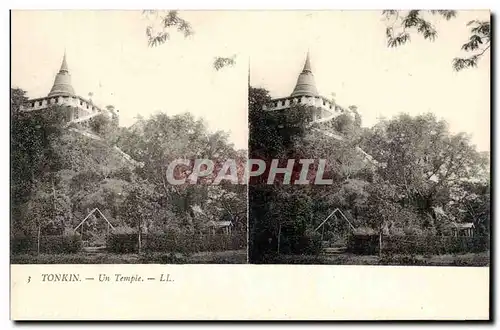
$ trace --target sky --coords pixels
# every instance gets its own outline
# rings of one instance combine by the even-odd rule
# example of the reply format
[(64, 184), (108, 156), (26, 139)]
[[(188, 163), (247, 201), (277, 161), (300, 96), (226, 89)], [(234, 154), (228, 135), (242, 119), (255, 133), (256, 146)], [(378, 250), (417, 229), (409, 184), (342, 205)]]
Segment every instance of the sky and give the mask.
[[(174, 32), (170, 41), (156, 48), (148, 47), (145, 32), (148, 20), (138, 11), (13, 11), (12, 16), (12, 85), (25, 89), (30, 97), (44, 96), (49, 92), (66, 48), (69, 68), (76, 93), (85, 97), (92, 91), (94, 101), (101, 106), (114, 105), (120, 112), (120, 123), (125, 126), (131, 125), (139, 114), (146, 117), (161, 111), (171, 115), (188, 111), (206, 120), (210, 129), (230, 131), (230, 139), (237, 148), (246, 148), (248, 139), (247, 112), (247, 86), (249, 59), (251, 71), (251, 85), (268, 89), (274, 97), (289, 95), (303, 66), (306, 53), (310, 51), (313, 70), (319, 92), (329, 98), (334, 92), (336, 101), (343, 106), (356, 105), (361, 113), (364, 126), (372, 126), (382, 117), (390, 118), (403, 111), (413, 115), (430, 112), (450, 123), (451, 132), (468, 132), (480, 151), (490, 151), (490, 61), (488, 53), (480, 62), (477, 68), (454, 73), (451, 66), (452, 58), (461, 55), (460, 47), (468, 38), (467, 22), (473, 19), (489, 19), (489, 13), (482, 11), (459, 12), (456, 19), (435, 21), (439, 36), (434, 43), (413, 34), (411, 43), (395, 49), (386, 47), (385, 26), (380, 11), (222, 11), (184, 11), (179, 14), (192, 24), (195, 34), (187, 39)], [(236, 55), (237, 65), (217, 71), (212, 68), (213, 57)]]

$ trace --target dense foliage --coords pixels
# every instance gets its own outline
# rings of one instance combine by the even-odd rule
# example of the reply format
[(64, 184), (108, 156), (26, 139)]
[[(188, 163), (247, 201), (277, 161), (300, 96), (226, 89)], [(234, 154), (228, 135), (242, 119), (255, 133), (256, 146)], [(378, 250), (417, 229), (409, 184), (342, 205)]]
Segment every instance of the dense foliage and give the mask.
[[(358, 231), (396, 235), (438, 236), (450, 234), (452, 222), (474, 222), (477, 235), (489, 236), (490, 201), (489, 154), (477, 152), (466, 135), (450, 133), (446, 123), (430, 114), (413, 117), (403, 114), (389, 120), (383, 120), (372, 128), (363, 128), (357, 110), (337, 117), (330, 126), (316, 127), (298, 126), (291, 117), (263, 111), (261, 106), (270, 100), (266, 90), (250, 88), (249, 95), (250, 156), (262, 159), (283, 158), (325, 159), (327, 165), (323, 177), (332, 179), (334, 183), (327, 185), (284, 185), (280, 184), (268, 185), (263, 181), (250, 182), (249, 195), (250, 259), (259, 262), (264, 262), (269, 256), (277, 253), (306, 254), (313, 250), (319, 239), (315, 230), (332, 211), (339, 207)], [(329, 223), (331, 232), (340, 233), (352, 232), (344, 220)], [(308, 109), (299, 107), (291, 110), (306, 117)], [(311, 166), (312, 174), (316, 168)]]
[[(12, 88), (11, 95), (11, 187), (12, 209), (11, 226), (13, 236), (41, 237), (48, 235), (62, 235), (66, 232), (72, 232), (93, 209), (97, 208), (103, 213), (95, 212), (78, 230), (84, 242), (106, 241), (105, 235), (110, 231), (106, 218), (116, 230), (130, 229), (134, 232), (161, 233), (172, 231), (188, 233), (205, 234), (211, 221), (232, 221), (232, 232), (246, 234), (246, 186), (229, 184), (224, 181), (218, 186), (201, 184), (171, 185), (166, 181), (166, 169), (170, 161), (180, 158), (185, 159), (207, 158), (215, 161), (245, 156), (246, 152), (236, 150), (228, 141), (225, 132), (209, 132), (203, 120), (197, 120), (188, 114), (172, 116), (157, 114), (148, 119), (139, 118), (136, 124), (128, 128), (119, 127), (114, 109), (108, 106), (104, 114), (94, 118), (88, 128), (74, 124), (67, 126), (65, 114), (68, 108), (54, 107), (43, 111), (19, 112), (19, 105), (26, 100), (24, 91)], [(202, 213), (195, 213), (193, 209), (200, 209)]]

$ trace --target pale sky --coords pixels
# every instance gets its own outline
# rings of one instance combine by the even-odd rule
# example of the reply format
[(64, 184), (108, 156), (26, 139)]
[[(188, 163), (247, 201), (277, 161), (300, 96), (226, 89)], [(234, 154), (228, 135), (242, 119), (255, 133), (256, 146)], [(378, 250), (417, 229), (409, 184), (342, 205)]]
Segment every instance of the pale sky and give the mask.
[[(94, 93), (93, 99), (101, 106), (111, 104), (120, 110), (121, 125), (131, 125), (136, 115), (148, 116), (160, 110), (172, 115), (188, 111), (207, 120), (209, 128), (231, 131), (231, 140), (239, 148), (247, 148), (247, 80), (248, 58), (251, 57), (251, 81), (253, 86), (267, 88), (274, 97), (290, 95), (307, 53), (310, 49), (313, 70), (319, 92), (328, 98), (334, 92), (339, 105), (357, 105), (365, 126), (372, 126), (380, 116), (391, 117), (403, 111), (414, 115), (431, 112), (448, 121), (453, 132), (466, 131), (480, 150), (490, 150), (490, 63), (489, 52), (480, 62), (478, 68), (455, 72), (451, 68), (452, 59), (461, 54), (460, 48), (469, 36), (466, 23), (472, 19), (489, 19), (489, 12), (459, 12), (458, 17), (450, 21), (437, 22), (438, 36), (435, 42), (424, 41), (420, 36), (414, 35), (410, 44), (394, 49), (386, 48), (385, 24), (379, 11), (272, 11), (180, 12), (180, 16), (191, 22), (196, 34), (186, 40), (175, 32), (171, 41), (156, 48), (148, 48), (145, 33), (147, 21), (139, 11), (13, 11), (12, 16), (12, 84), (28, 91), (30, 97), (44, 96), (49, 92), (66, 47), (68, 64), (76, 93), (86, 97), (89, 91)], [(229, 56), (237, 53), (237, 66), (217, 72), (212, 67), (214, 56)]]

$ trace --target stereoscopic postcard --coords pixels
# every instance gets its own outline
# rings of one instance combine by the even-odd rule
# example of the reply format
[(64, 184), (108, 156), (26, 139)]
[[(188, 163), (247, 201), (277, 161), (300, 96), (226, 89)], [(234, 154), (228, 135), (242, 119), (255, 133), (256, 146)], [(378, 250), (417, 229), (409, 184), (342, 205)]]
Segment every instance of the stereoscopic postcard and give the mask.
[(11, 316), (12, 320), (488, 320), (490, 316), (490, 124), (491, 20), (489, 11), (432, 10), (305, 11), (74, 10), (12, 10), (11, 15), (10, 158), (10, 212)]

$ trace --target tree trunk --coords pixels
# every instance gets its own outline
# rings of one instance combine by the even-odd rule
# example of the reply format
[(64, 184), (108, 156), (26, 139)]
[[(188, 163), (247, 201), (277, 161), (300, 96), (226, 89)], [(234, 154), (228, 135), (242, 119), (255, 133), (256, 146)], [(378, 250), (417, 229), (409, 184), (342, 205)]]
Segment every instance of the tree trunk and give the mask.
[(138, 229), (138, 253), (141, 253), (141, 222), (139, 218)]
[(37, 254), (40, 254), (40, 246), (41, 230), (41, 225), (39, 222), (38, 226), (37, 241)]
[(280, 253), (280, 249), (281, 233), (281, 223), (279, 223), (278, 237), (277, 242), (278, 246), (277, 247), (277, 252), (279, 256)]
[(55, 214), (56, 208), (56, 194), (54, 178), (52, 177), (51, 181), (52, 185), (53, 201), (53, 210)]
[(379, 257), (382, 257), (382, 227), (380, 227), (379, 230)]
[[(52, 176), (51, 181), (52, 185), (53, 203), (53, 214), (54, 222), (57, 214), (56, 205), (56, 192), (54, 179)], [(60, 224), (61, 228), (61, 234), (64, 234), (64, 222), (61, 218)]]

